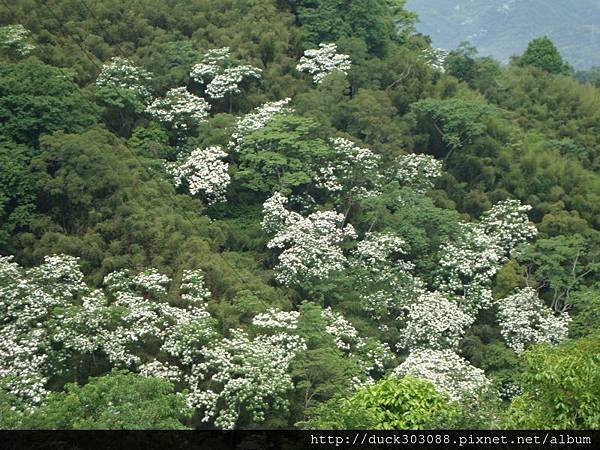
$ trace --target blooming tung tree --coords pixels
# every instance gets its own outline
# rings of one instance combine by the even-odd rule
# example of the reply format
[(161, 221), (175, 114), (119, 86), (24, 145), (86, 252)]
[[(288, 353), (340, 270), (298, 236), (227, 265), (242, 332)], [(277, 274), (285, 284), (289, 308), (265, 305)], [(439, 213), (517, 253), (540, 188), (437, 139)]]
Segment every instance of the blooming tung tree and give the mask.
[(282, 100), (273, 102), (268, 102), (242, 117), (237, 117), (235, 128), (232, 132), (228, 146), (231, 151), (240, 152), (243, 146), (245, 136), (264, 127), (277, 116), (291, 114), (295, 111), (288, 106), (291, 100), (290, 97)]
[(313, 76), (314, 83), (318, 84), (322, 82), (325, 77), (335, 71), (338, 71), (346, 75), (351, 66), (351, 62), (348, 55), (337, 53), (337, 47), (335, 43), (328, 44), (320, 43), (318, 49), (310, 49), (305, 51), (297, 66), (297, 71), (306, 72)]
[(375, 154), (369, 149), (359, 147), (351, 141), (344, 138), (336, 138), (329, 140), (334, 151), (328, 161), (318, 169), (318, 174), (314, 181), (317, 187), (325, 190), (333, 196), (337, 203), (346, 207), (346, 215), (355, 200), (368, 198), (379, 194), (384, 180), (379, 170), (380, 156)]
[(498, 318), (502, 335), (509, 346), (518, 353), (523, 352), (528, 345), (545, 343), (550, 344), (556, 344), (567, 337), (570, 318), (565, 312), (555, 316), (552, 309), (545, 305), (532, 288), (525, 288), (511, 296), (497, 301), (498, 311)]
[(455, 240), (447, 243), (442, 250), (440, 258), (440, 271), (436, 281), (439, 289), (457, 300), (471, 313), (476, 313), (480, 308), (490, 306), (492, 302), (491, 285), (492, 279), (508, 258), (516, 246), (535, 236), (537, 232), (536, 227), (529, 223), (526, 212), (531, 208), (515, 200), (508, 200), (496, 204), (490, 211), (486, 212), (478, 224), (466, 223), (461, 224), (461, 231)]
[(210, 107), (206, 100), (191, 93), (184, 87), (170, 89), (163, 98), (157, 98), (145, 109), (148, 113), (159, 121), (164, 123), (170, 126), (174, 129), (184, 131), (193, 128), (206, 121)]
[(16, 24), (12, 25), (8, 25), (0, 27), (0, 47), (19, 56), (25, 56), (35, 49), (35, 46), (29, 42), (29, 40), (31, 33), (22, 24)]
[(225, 194), (231, 178), (228, 172), (228, 164), (222, 160), (228, 156), (219, 146), (194, 149), (189, 156), (184, 156), (174, 163), (168, 165), (168, 169), (172, 174), (176, 186), (179, 186), (186, 182), (189, 192), (193, 195), (204, 194), (209, 204), (226, 200)]
[(239, 63), (231, 58), (229, 47), (210, 49), (202, 58), (201, 62), (193, 66), (189, 76), (194, 80), (206, 85), (206, 94), (213, 99), (219, 99), (224, 97), (228, 94), (237, 94), (241, 92), (239, 86), (243, 79), (250, 77), (258, 79), (261, 75), (262, 70), (253, 66)]
[(423, 294), (408, 306), (408, 313), (406, 317), (406, 326), (402, 331), (402, 338), (401, 345), (405, 348), (411, 349), (422, 348), (438, 350), (447, 349), (456, 349), (466, 331), (475, 322), (475, 317), (464, 312), (457, 303), (446, 298), (438, 292), (428, 292)]
[(270, 248), (277, 248), (283, 250), (279, 257), (279, 262), (275, 269), (275, 277), (277, 281), (284, 285), (288, 286), (301, 284), (306, 281), (324, 279), (332, 272), (342, 270), (346, 264), (346, 259), (340, 246), (346, 239), (357, 237), (352, 225), (344, 225), (344, 215), (332, 211), (316, 212), (304, 217), (297, 213), (286, 209), (287, 198), (279, 193), (275, 194), (263, 204), (264, 218), (262, 224), (264, 230), (273, 236), (266, 246)]
[(436, 179), (440, 177), (442, 173), (442, 163), (430, 155), (409, 154), (400, 156), (396, 159), (394, 167), (395, 177), (403, 187), (407, 187), (416, 192), (423, 194), (433, 187)]
[(451, 350), (418, 349), (410, 353), (405, 361), (393, 371), (396, 376), (410, 375), (430, 381), (440, 392), (447, 394), (450, 400), (461, 402), (477, 402), (483, 393), (491, 388), (491, 382), (485, 375), (484, 371), (474, 366)]
[(101, 71), (96, 80), (96, 86), (118, 88), (131, 91), (142, 99), (148, 99), (151, 95), (148, 85), (151, 81), (151, 74), (147, 71), (136, 66), (128, 59), (119, 57), (115, 57), (103, 65)]

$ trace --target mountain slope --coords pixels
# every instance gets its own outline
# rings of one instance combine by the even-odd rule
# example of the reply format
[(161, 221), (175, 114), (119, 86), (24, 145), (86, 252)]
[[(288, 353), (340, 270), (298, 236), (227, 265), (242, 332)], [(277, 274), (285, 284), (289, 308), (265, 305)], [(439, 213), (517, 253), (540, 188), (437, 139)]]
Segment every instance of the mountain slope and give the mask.
[(585, 69), (595, 65), (600, 65), (600, 0), (574, 0), (569, 2), (555, 0), (408, 0), (408, 8), (417, 12), (420, 18), (419, 31), (432, 37), (435, 46), (447, 49), (455, 48), (462, 40), (468, 40), (478, 48), (483, 55), (491, 55), (506, 63), (511, 55), (521, 53), (531, 39), (546, 34), (554, 41), (565, 58), (577, 69)]

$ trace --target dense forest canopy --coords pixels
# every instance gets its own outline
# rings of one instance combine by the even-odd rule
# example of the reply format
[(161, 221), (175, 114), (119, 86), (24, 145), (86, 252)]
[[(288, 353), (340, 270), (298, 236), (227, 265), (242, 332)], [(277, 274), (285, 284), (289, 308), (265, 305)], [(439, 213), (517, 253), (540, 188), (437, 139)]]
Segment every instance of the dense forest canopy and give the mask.
[(541, 36), (506, 66), (464, 44), (445, 55), (432, 47), (430, 38), (415, 31), (415, 17), (402, 0), (134, 0), (22, 0), (0, 3), (0, 428), (9, 428), (493, 428), (600, 428), (600, 273), (600, 92), (592, 73), (575, 77), (551, 39)]

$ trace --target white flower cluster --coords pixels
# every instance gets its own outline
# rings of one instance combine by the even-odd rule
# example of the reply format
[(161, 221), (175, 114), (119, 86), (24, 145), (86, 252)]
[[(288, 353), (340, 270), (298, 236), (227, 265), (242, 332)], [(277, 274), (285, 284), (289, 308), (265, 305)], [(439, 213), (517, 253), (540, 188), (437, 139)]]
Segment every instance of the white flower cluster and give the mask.
[(175, 129), (184, 131), (201, 123), (206, 121), (210, 107), (206, 100), (191, 93), (184, 87), (174, 88), (169, 90), (164, 98), (157, 98), (147, 107), (146, 111), (152, 116), (161, 122), (168, 124)]
[(447, 243), (442, 250), (439, 263), (440, 267), (440, 274), (436, 280), (441, 291), (458, 299), (467, 309), (470, 314), (483, 307), (490, 307), (492, 300), (492, 296), (490, 287), (493, 278), (516, 246), (532, 237), (537, 233), (535, 227), (529, 224), (526, 213), (529, 207), (523, 206), (517, 201), (510, 200), (499, 203), (486, 213), (479, 224), (471, 224), (463, 223), (461, 231), (457, 240)]
[[(133, 275), (126, 271), (115, 272), (105, 278), (107, 296), (102, 290), (90, 290), (84, 283), (76, 258), (61, 255), (46, 257), (43, 265), (27, 270), (22, 269), (8, 257), (0, 257), (0, 377), (3, 385), (30, 407), (43, 402), (48, 392), (45, 385), (49, 377), (62, 374), (73, 368), (65, 362), (98, 352), (104, 353), (113, 365), (135, 368), (141, 364), (146, 356), (145, 350), (150, 342), (160, 344), (160, 351), (178, 359), (183, 365), (190, 365), (198, 349), (216, 337), (211, 320), (203, 302), (207, 295), (200, 271), (186, 271), (181, 289), (183, 300), (190, 300), (182, 307), (171, 306), (165, 300), (169, 278), (153, 269)], [(144, 367), (144, 372), (158, 374), (160, 362), (155, 362)], [(171, 379), (176, 368), (171, 367), (166, 373)]]
[(442, 73), (445, 73), (445, 63), (448, 53), (446, 50), (439, 48), (427, 48), (422, 51), (421, 56), (433, 69)]
[(245, 77), (260, 78), (262, 70), (258, 68), (248, 65), (238, 65), (232, 66), (233, 62), (230, 56), (230, 49), (227, 47), (210, 50), (205, 54), (201, 62), (193, 66), (189, 76), (197, 82), (204, 83), (210, 79), (212, 80), (206, 85), (206, 92), (209, 97), (215, 99), (219, 99), (228, 94), (236, 94), (240, 93), (239, 85)]
[(355, 344), (358, 339), (358, 332), (342, 315), (333, 311), (328, 307), (322, 311), (322, 317), (327, 321), (326, 332), (332, 335), (334, 338), (336, 345), (339, 349), (349, 351), (352, 344)]
[(237, 117), (235, 128), (231, 135), (228, 145), (230, 150), (238, 152), (242, 150), (244, 137), (251, 133), (264, 127), (278, 115), (283, 115), (292, 114), (294, 110), (288, 106), (291, 100), (290, 97), (282, 100), (274, 102), (268, 102), (242, 117)]
[(339, 313), (335, 312), (329, 307), (321, 311), (321, 315), (326, 323), (325, 331), (333, 337), (337, 347), (344, 352), (347, 356), (355, 358), (359, 366), (363, 371), (359, 384), (362, 385), (371, 381), (371, 372), (376, 371), (383, 372), (385, 368), (386, 363), (393, 359), (393, 355), (388, 345), (375, 339), (368, 339), (362, 338), (352, 324)]
[(291, 331), (296, 329), (298, 325), (298, 321), (300, 313), (296, 311), (284, 311), (274, 308), (270, 308), (267, 312), (256, 315), (253, 319), (252, 323), (256, 326), (269, 329), (279, 329)]
[(336, 44), (326, 44), (320, 43), (318, 49), (310, 49), (305, 51), (304, 54), (296, 68), (299, 71), (308, 73), (313, 76), (314, 83), (319, 84), (326, 76), (335, 71), (339, 71), (347, 75), (347, 71), (351, 69), (351, 62), (349, 56), (344, 54), (338, 54)]
[(218, 74), (220, 70), (220, 66), (230, 59), (230, 47), (223, 47), (221, 48), (216, 48), (208, 50), (203, 57), (201, 62), (193, 66), (189, 76), (198, 81), (204, 82)]
[(535, 226), (529, 222), (527, 214), (531, 209), (531, 205), (523, 205), (517, 200), (510, 200), (510, 199), (498, 203), (489, 211), (486, 212), (481, 219), (479, 227), (489, 236), (493, 236), (495, 241), (508, 256), (518, 244), (531, 239), (537, 235), (537, 230)]
[(109, 62), (104, 64), (100, 73), (96, 80), (96, 85), (100, 87), (118, 88), (130, 91), (141, 100), (146, 100), (150, 98), (151, 94), (148, 87), (151, 81), (151, 74), (148, 72), (136, 66), (129, 59), (118, 57), (114, 57)]
[(411, 303), (424, 292), (424, 282), (412, 274), (414, 266), (411, 262), (398, 258), (405, 253), (405, 241), (396, 235), (388, 233), (367, 233), (362, 241), (358, 242), (357, 247), (353, 253), (353, 258), (350, 264), (354, 271), (361, 297), (362, 306), (374, 319), (379, 320), (385, 317), (396, 319), (403, 315), (403, 311), (407, 304)]
[(31, 33), (21, 24), (17, 24), (15, 25), (8, 25), (0, 27), (0, 47), (15, 51), (18, 55), (25, 56), (35, 49), (35, 46), (29, 42), (29, 37)]
[(276, 192), (263, 206), (264, 215), (263, 229), (275, 235), (268, 243), (266, 247), (284, 249), (279, 256), (279, 262), (275, 269), (275, 277), (277, 281), (286, 286), (298, 284), (311, 279), (326, 279), (331, 272), (342, 270), (346, 264), (346, 259), (340, 246), (347, 238), (357, 238), (353, 227), (348, 224), (344, 226), (344, 215), (332, 211), (316, 212), (304, 217), (296, 212), (288, 211), (284, 206), (288, 199)]
[(402, 238), (390, 233), (367, 233), (362, 241), (358, 242), (355, 252), (356, 256), (363, 262), (371, 267), (380, 264), (387, 264), (393, 255), (397, 255), (404, 254), (406, 243)]
[(59, 311), (69, 306), (83, 289), (83, 274), (79, 271), (76, 258), (55, 255), (46, 257), (43, 264), (37, 268), (26, 271), (16, 264), (11, 257), (0, 257), (0, 378), (5, 386), (27, 406), (32, 407), (42, 402), (48, 393), (45, 385), (50, 374), (59, 371), (53, 369), (48, 357), (48, 352), (52, 345), (51, 331), (47, 324), (61, 318), (53, 316), (55, 311)]
[(202, 305), (209, 299), (211, 294), (209, 290), (206, 288), (204, 280), (204, 275), (202, 270), (196, 269), (198, 270), (184, 270), (180, 287), (181, 295), (181, 299), (192, 305)]
[(483, 392), (490, 388), (491, 384), (484, 371), (474, 366), (451, 350), (420, 349), (410, 353), (407, 359), (394, 370), (394, 374), (398, 376), (410, 375), (430, 381), (440, 392), (447, 394), (451, 401), (468, 402), (477, 402)]
[(172, 365), (155, 360), (144, 364), (139, 367), (139, 373), (144, 376), (148, 377), (152, 377), (163, 378), (171, 381), (175, 383), (179, 382), (181, 380), (182, 374), (181, 370), (177, 367)]
[(403, 186), (408, 187), (417, 192), (424, 193), (433, 188), (436, 179), (440, 177), (442, 173), (442, 163), (430, 155), (408, 154), (400, 156), (396, 159), (396, 177)]
[(221, 429), (233, 429), (242, 410), (251, 414), (254, 422), (264, 421), (266, 411), (283, 410), (288, 407), (287, 392), (294, 387), (288, 370), (291, 362), (298, 353), (306, 349), (303, 339), (297, 336), (281, 333), (268, 336), (260, 335), (252, 339), (241, 330), (232, 330), (230, 338), (223, 339), (203, 348), (202, 353), (204, 362), (194, 365), (188, 380), (190, 391), (187, 397), (188, 404), (192, 407), (205, 409), (202, 421), (207, 422), (215, 418), (214, 425)]
[(209, 204), (227, 200), (225, 194), (231, 178), (228, 172), (229, 164), (222, 160), (228, 156), (219, 146), (213, 146), (205, 148), (197, 148), (192, 151), (190, 155), (181, 159), (168, 167), (173, 176), (175, 185), (179, 186), (185, 181), (191, 194), (196, 195), (200, 193), (204, 194)]
[(384, 177), (379, 173), (380, 156), (375, 154), (369, 149), (359, 147), (351, 141), (343, 138), (333, 138), (331, 142), (334, 152), (334, 156), (318, 169), (318, 173), (314, 180), (316, 187), (327, 190), (328, 192), (349, 198), (366, 198), (374, 196), (380, 193)]
[(429, 292), (420, 296), (417, 301), (408, 307), (407, 322), (406, 328), (402, 330), (401, 346), (410, 349), (425, 348), (437, 350), (448, 349), (456, 349), (467, 328), (473, 324), (475, 318), (463, 312), (457, 303), (449, 300), (438, 292)]
[(497, 301), (498, 311), (498, 317), (501, 329), (501, 333), (507, 343), (515, 352), (520, 353), (524, 351), (529, 344), (556, 344), (567, 337), (570, 318), (566, 312), (556, 317), (551, 308), (547, 307), (532, 288), (525, 288), (513, 295)]

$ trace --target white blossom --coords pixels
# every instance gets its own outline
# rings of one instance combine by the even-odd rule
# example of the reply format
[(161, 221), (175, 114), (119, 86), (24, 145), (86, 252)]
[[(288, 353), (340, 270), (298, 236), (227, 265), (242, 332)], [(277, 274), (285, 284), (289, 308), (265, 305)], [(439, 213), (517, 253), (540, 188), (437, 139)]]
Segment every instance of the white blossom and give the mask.
[(322, 310), (321, 316), (325, 320), (326, 326), (325, 331), (332, 336), (336, 345), (346, 356), (354, 358), (358, 365), (362, 370), (362, 375), (357, 379), (361, 382), (356, 386), (368, 384), (373, 380), (371, 374), (375, 371), (383, 373), (386, 364), (393, 359), (393, 355), (388, 345), (373, 338), (365, 338), (361, 337), (355, 327), (339, 313), (334, 311), (329, 307)]
[(192, 151), (190, 155), (182, 158), (168, 167), (173, 176), (174, 180), (176, 186), (181, 186), (185, 180), (189, 191), (192, 195), (204, 194), (209, 204), (227, 200), (225, 194), (231, 178), (228, 172), (229, 164), (223, 161), (228, 155), (218, 146), (203, 148), (197, 148)]
[(314, 181), (317, 187), (328, 191), (338, 197), (343, 197), (349, 199), (356, 199), (372, 197), (380, 193), (383, 182), (383, 177), (379, 171), (380, 157), (368, 149), (359, 147), (352, 142), (344, 138), (331, 139), (331, 144), (334, 151), (333, 157), (320, 167)]
[(277, 193), (263, 204), (264, 215), (263, 226), (266, 231), (271, 231), (274, 235), (267, 245), (268, 248), (277, 248), (283, 250), (279, 257), (279, 262), (275, 269), (275, 277), (277, 281), (284, 285), (288, 286), (301, 283), (307, 280), (326, 279), (332, 272), (341, 270), (345, 267), (346, 259), (340, 246), (347, 238), (356, 238), (356, 233), (350, 224), (344, 225), (344, 215), (331, 211), (315, 212), (306, 217), (294, 212), (289, 211), (283, 206), (287, 200), (281, 194)]
[[(112, 365), (138, 371), (141, 365), (146, 373), (164, 362), (157, 362), (149, 366), (145, 360), (149, 343), (160, 345), (160, 350), (177, 360), (180, 368), (191, 365), (193, 359), (198, 357), (198, 350), (216, 338), (213, 322), (204, 305), (207, 295), (200, 271), (185, 271), (180, 289), (185, 304), (181, 307), (172, 306), (165, 300), (171, 279), (152, 268), (136, 274), (123, 270), (108, 275), (105, 279), (106, 290), (92, 290), (85, 285), (76, 258), (64, 255), (47, 256), (42, 265), (28, 270), (21, 269), (10, 257), (0, 257), (0, 378), (9, 391), (30, 407), (43, 403), (48, 393), (46, 384), (50, 377), (64, 375), (72, 368), (72, 362), (84, 355), (104, 354)], [(174, 365), (169, 371), (170, 379), (176, 369)], [(155, 370), (153, 375), (160, 376)]]
[(0, 27), (0, 47), (16, 52), (19, 56), (25, 56), (35, 49), (35, 46), (28, 41), (31, 34), (23, 25), (19, 24), (9, 25)]
[(96, 80), (96, 86), (103, 87), (116, 88), (126, 90), (131, 92), (141, 100), (146, 100), (150, 98), (151, 94), (148, 87), (151, 81), (151, 74), (148, 72), (136, 66), (128, 59), (119, 57), (115, 57), (103, 65), (101, 71)]
[(407, 325), (402, 331), (402, 346), (409, 349), (424, 348), (439, 350), (446, 349), (456, 349), (468, 327), (474, 323), (475, 317), (463, 312), (457, 303), (449, 300), (438, 292), (429, 292), (420, 296), (417, 301), (408, 306)]
[(291, 362), (299, 352), (307, 348), (302, 338), (284, 333), (269, 335), (260, 335), (252, 339), (241, 330), (232, 330), (231, 337), (214, 342), (202, 350), (203, 361), (193, 366), (188, 382), (190, 389), (187, 400), (190, 407), (202, 408), (205, 412), (202, 421), (207, 422), (213, 419), (216, 427), (226, 429), (233, 429), (238, 419), (240, 412), (244, 410), (251, 414), (255, 423), (264, 421), (266, 411), (287, 410), (288, 402), (286, 395), (293, 387), (292, 379), (288, 371)]
[(146, 363), (140, 366), (139, 371), (141, 375), (148, 377), (152, 377), (163, 378), (171, 381), (176, 383), (180, 381), (182, 375), (181, 371), (178, 367), (167, 364), (156, 360), (151, 362)]
[(430, 155), (408, 154), (397, 157), (395, 163), (396, 173), (396, 177), (402, 185), (408, 187), (417, 192), (424, 193), (431, 189), (434, 185), (436, 179), (440, 177), (442, 173), (442, 163)]
[(243, 79), (249, 77), (260, 78), (262, 70), (252, 66), (244, 64), (235, 64), (230, 55), (230, 51), (229, 47), (224, 47), (210, 50), (205, 54), (200, 63), (194, 65), (190, 73), (191, 78), (200, 83), (208, 83), (206, 86), (206, 92), (209, 97), (215, 99), (219, 99), (228, 94), (236, 94), (240, 93), (239, 85)]
[(159, 121), (167, 124), (177, 130), (186, 130), (189, 128), (194, 127), (206, 121), (207, 119), (210, 106), (204, 99), (188, 92), (185, 87), (169, 89), (164, 98), (157, 98), (145, 109), (148, 113)]
[(482, 370), (473, 366), (451, 350), (420, 349), (410, 353), (407, 359), (394, 370), (394, 374), (398, 376), (410, 375), (430, 381), (440, 392), (447, 394), (451, 401), (477, 402), (483, 392), (490, 389), (491, 383)]
[(314, 83), (319, 84), (326, 76), (335, 71), (339, 71), (346, 75), (351, 66), (351, 62), (349, 56), (344, 54), (338, 54), (336, 44), (328, 44), (320, 43), (318, 49), (312, 49), (306, 50), (301, 58), (299, 63), (296, 67), (298, 71), (306, 72), (313, 76)]
[(556, 344), (567, 337), (570, 318), (566, 312), (556, 316), (551, 308), (547, 307), (532, 288), (525, 288), (513, 295), (497, 301), (499, 322), (502, 335), (509, 346), (518, 353), (523, 352), (529, 344)]
[(380, 320), (386, 317), (396, 320), (403, 316), (405, 307), (421, 295), (424, 291), (424, 282), (413, 274), (414, 264), (401, 258), (405, 253), (406, 242), (394, 234), (377, 232), (379, 233), (367, 233), (362, 241), (358, 242), (350, 264), (361, 299), (362, 307), (376, 320)]
[(508, 200), (497, 204), (490, 211), (485, 214), (479, 224), (463, 223), (456, 240), (447, 242), (442, 249), (439, 262), (440, 272), (436, 279), (437, 285), (442, 292), (455, 297), (470, 312), (474, 312), (483, 307), (490, 307), (492, 299), (490, 286), (493, 278), (508, 258), (516, 246), (535, 236), (536, 228), (528, 222), (526, 211), (531, 207), (522, 205), (518, 201)]
[(265, 127), (275, 117), (279, 115), (285, 115), (293, 113), (293, 109), (288, 106), (291, 100), (290, 97), (282, 100), (274, 102), (268, 102), (242, 117), (237, 117), (235, 128), (231, 135), (228, 146), (232, 151), (239, 152), (243, 145), (244, 137), (253, 132)]
[(256, 315), (253, 319), (252, 323), (257, 326), (264, 328), (271, 329), (294, 330), (297, 328), (300, 313), (296, 311), (282, 311), (271, 307), (267, 312)]

